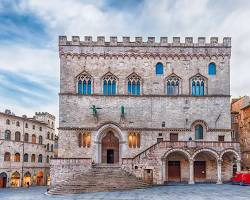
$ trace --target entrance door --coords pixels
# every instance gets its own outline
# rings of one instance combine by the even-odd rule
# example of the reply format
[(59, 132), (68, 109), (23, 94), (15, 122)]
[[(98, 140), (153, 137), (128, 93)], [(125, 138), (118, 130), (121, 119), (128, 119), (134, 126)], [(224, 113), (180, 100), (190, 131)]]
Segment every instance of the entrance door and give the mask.
[(114, 163), (114, 150), (112, 149), (107, 149), (107, 163)]
[(6, 177), (0, 177), (0, 188), (5, 188), (6, 187), (7, 179)]
[(144, 181), (149, 184), (153, 184), (153, 170), (151, 169), (144, 169)]
[(181, 180), (181, 174), (180, 161), (168, 161), (168, 181), (171, 182), (171, 181), (174, 182), (180, 182)]
[(194, 161), (194, 176), (195, 180), (205, 180), (206, 178), (206, 161)]

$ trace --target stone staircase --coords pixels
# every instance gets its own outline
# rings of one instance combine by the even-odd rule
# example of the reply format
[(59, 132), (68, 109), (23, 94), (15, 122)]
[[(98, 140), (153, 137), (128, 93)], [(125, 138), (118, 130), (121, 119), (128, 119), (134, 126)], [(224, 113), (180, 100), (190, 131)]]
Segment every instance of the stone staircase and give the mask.
[(48, 192), (50, 194), (60, 194), (73, 193), (96, 192), (112, 191), (121, 190), (139, 189), (142, 188), (149, 187), (150, 185), (137, 178), (133, 175), (122, 169), (119, 165), (113, 164), (98, 164), (93, 166), (90, 170), (85, 173), (81, 174), (75, 174), (74, 177), (65, 180), (51, 188)]

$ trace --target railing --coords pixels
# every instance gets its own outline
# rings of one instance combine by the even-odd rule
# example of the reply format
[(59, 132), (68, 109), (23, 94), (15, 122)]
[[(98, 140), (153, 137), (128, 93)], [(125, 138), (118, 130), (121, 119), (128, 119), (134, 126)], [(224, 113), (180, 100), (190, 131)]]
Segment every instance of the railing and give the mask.
[(219, 151), (226, 149), (231, 148), (237, 151), (240, 151), (240, 144), (237, 142), (227, 142), (209, 141), (161, 141), (157, 143), (156, 143), (143, 151), (132, 158), (123, 158), (122, 163), (125, 164), (133, 163), (136, 160), (140, 160), (141, 157), (144, 157), (149, 154), (157, 148), (163, 149), (166, 148), (210, 148), (218, 150), (221, 150)]

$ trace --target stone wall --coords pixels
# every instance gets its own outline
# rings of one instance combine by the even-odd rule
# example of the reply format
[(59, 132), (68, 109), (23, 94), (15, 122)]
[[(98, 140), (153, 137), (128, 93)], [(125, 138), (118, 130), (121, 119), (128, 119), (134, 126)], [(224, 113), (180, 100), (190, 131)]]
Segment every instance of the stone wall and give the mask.
[(62, 159), (58, 158), (60, 159), (52, 159), (50, 165), (50, 173), (52, 178), (51, 179), (51, 185), (53, 186), (57, 184), (58, 183), (78, 175), (90, 169), (92, 165), (92, 160), (90, 159), (73, 159), (75, 158), (67, 159)]

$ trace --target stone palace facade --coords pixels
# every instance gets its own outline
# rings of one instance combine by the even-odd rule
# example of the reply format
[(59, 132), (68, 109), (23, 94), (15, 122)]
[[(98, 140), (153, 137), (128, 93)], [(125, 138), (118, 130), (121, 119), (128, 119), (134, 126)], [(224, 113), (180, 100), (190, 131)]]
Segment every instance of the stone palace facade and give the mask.
[(4, 112), (0, 112), (0, 187), (18, 187), (25, 186), (23, 187), (39, 185), (48, 185), (50, 182), (50, 173), (49, 164), (50, 160), (54, 155), (55, 123), (55, 117), (47, 112), (36, 112), (34, 118), (29, 118), (25, 115), (19, 116), (14, 115), (9, 109)]
[(211, 37), (209, 44), (204, 37), (199, 37), (197, 43), (190, 37), (186, 37), (183, 43), (179, 37), (174, 37), (171, 43), (167, 37), (161, 37), (159, 42), (153, 37), (149, 37), (145, 42), (142, 37), (133, 38), (123, 37), (121, 42), (115, 37), (110, 37), (109, 42), (103, 37), (97, 37), (96, 42), (88, 35), (83, 41), (77, 36), (73, 36), (70, 42), (66, 36), (59, 36), (60, 69), (59, 120), (59, 143), (58, 158), (51, 161), (52, 186), (61, 181), (75, 177), (79, 174), (86, 172), (95, 165), (103, 163), (115, 164), (139, 178), (150, 184), (161, 184), (171, 182), (186, 182), (192, 184), (196, 182), (209, 182), (220, 183), (229, 181), (235, 171), (240, 169), (241, 156), (239, 144), (232, 141), (232, 136), (230, 112), (230, 72), (231, 38), (224, 38), (220, 43), (216, 37)]

